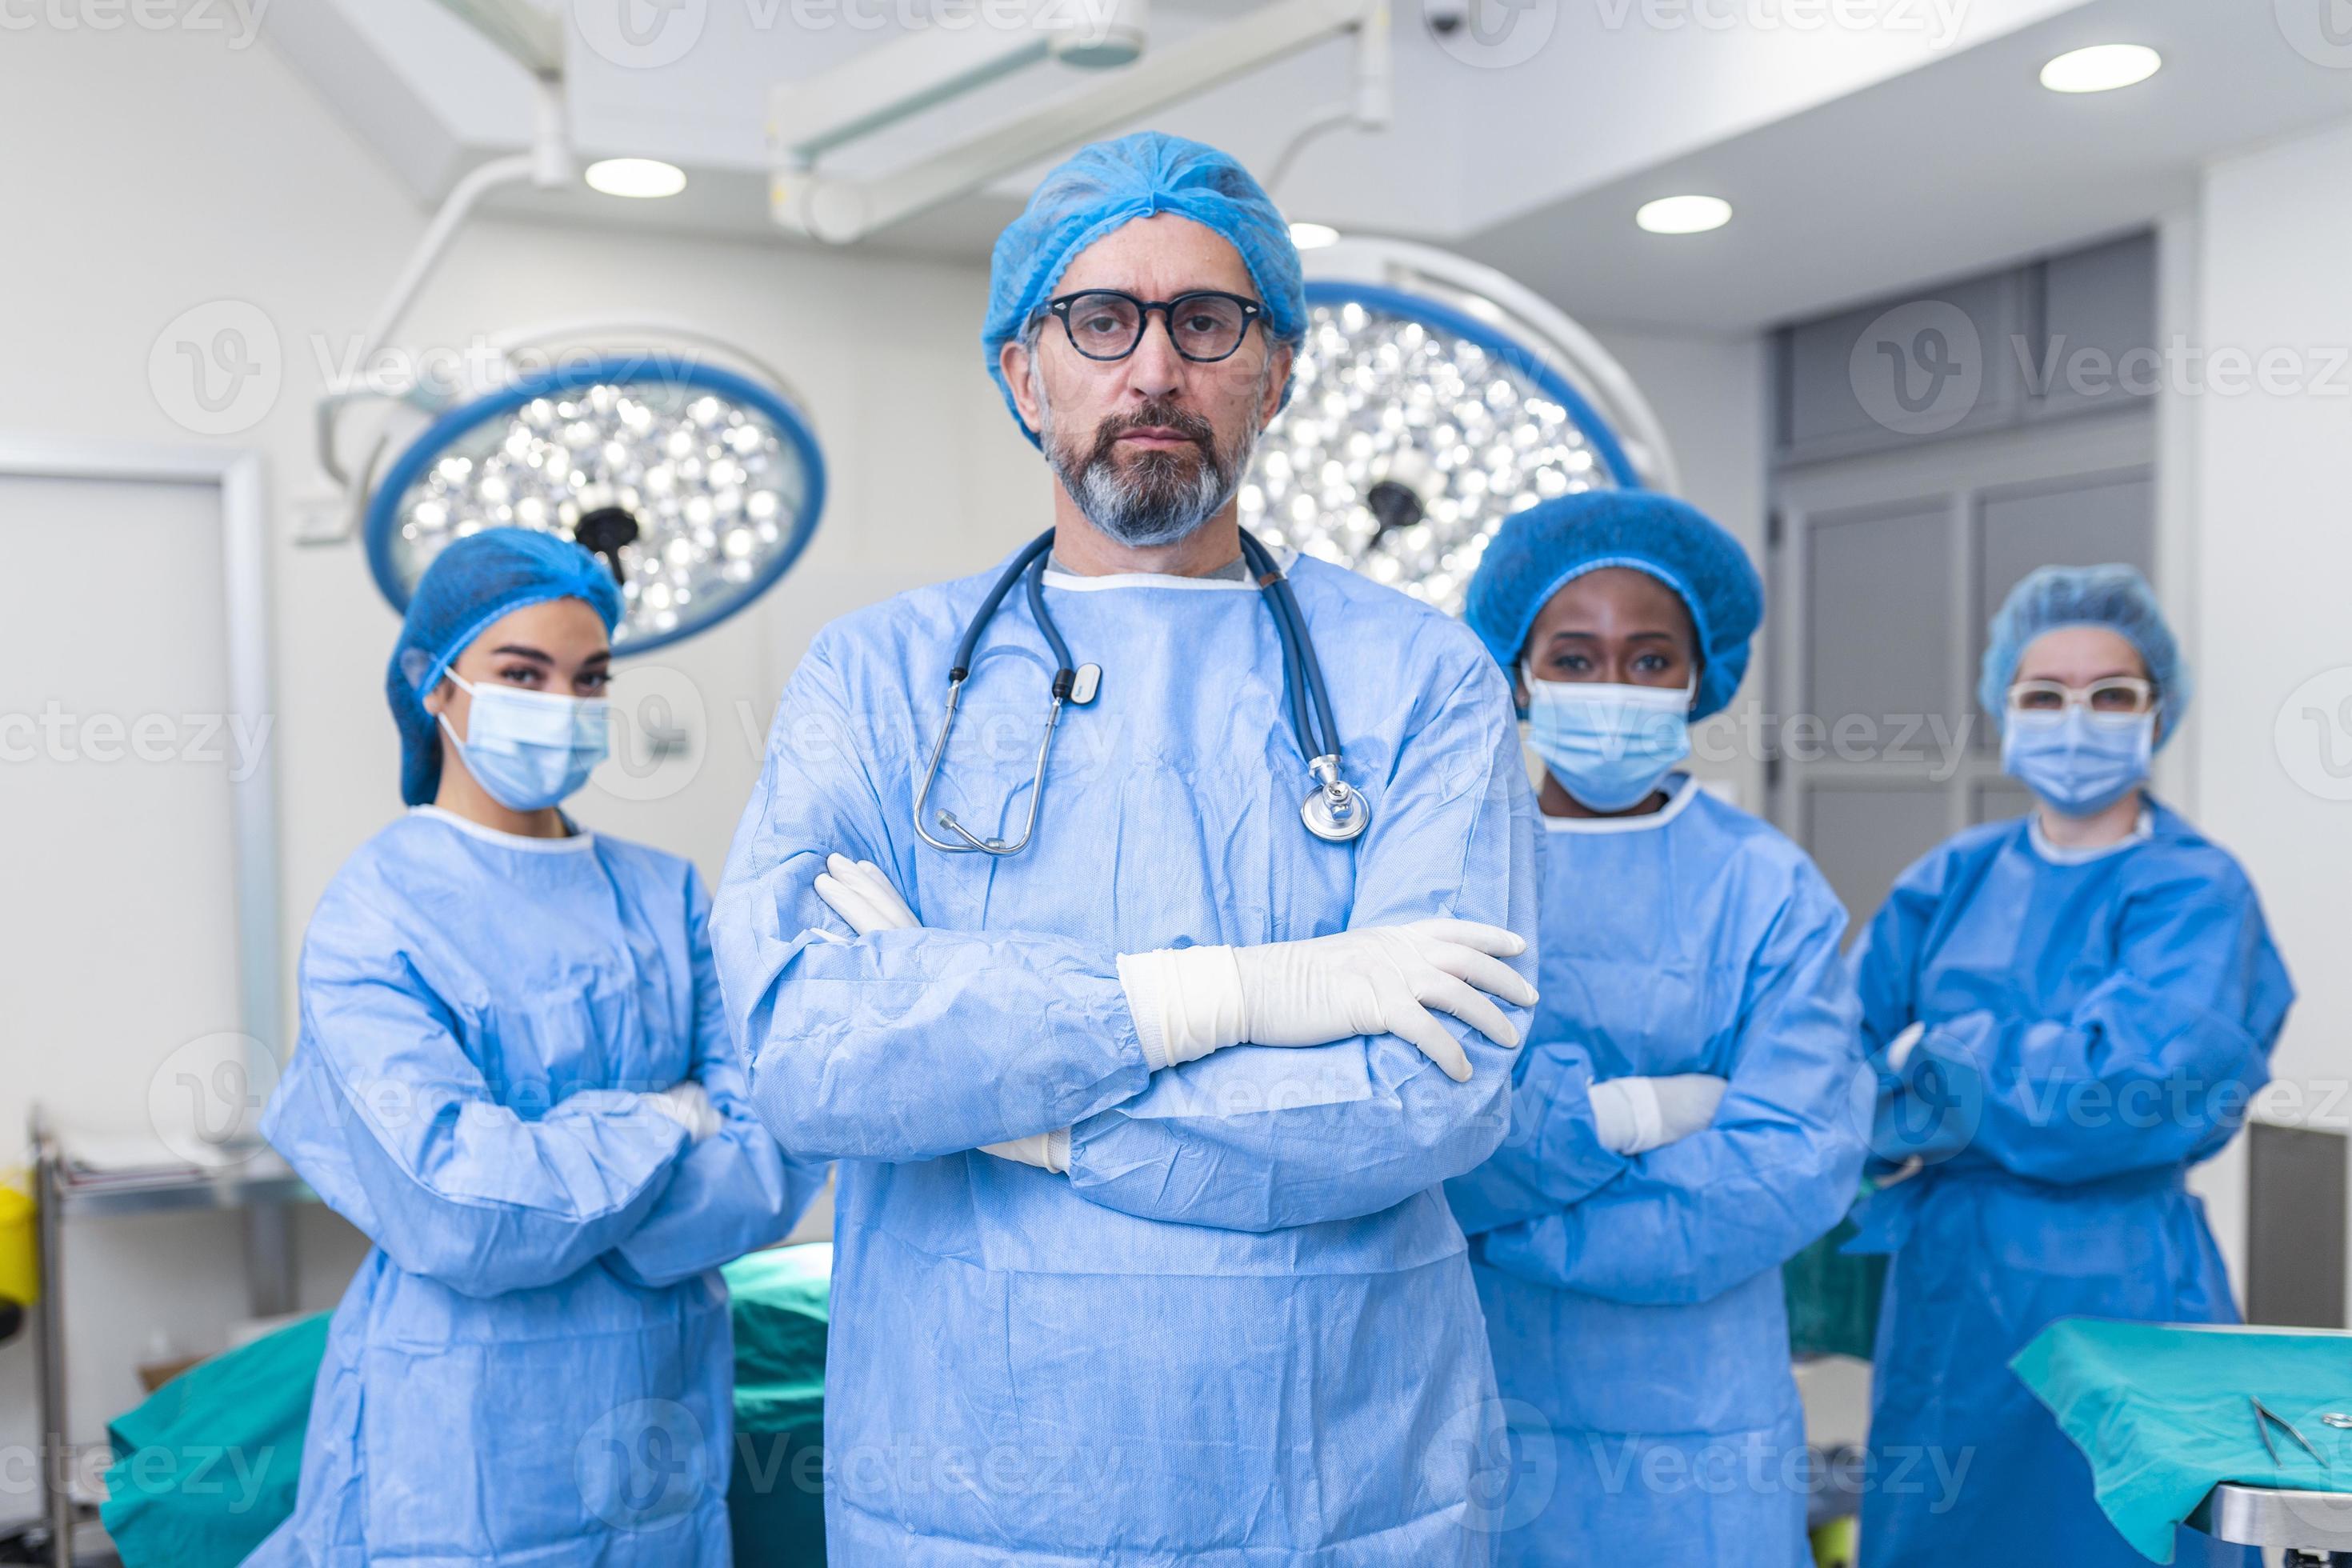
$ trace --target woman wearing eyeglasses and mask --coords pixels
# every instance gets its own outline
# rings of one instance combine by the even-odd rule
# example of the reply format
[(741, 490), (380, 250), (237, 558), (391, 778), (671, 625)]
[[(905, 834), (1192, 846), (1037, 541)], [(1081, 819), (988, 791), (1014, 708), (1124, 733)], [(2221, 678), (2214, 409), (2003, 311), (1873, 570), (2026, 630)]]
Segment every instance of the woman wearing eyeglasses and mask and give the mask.
[(1491, 1509), (1500, 1563), (1514, 1567), (1679, 1563), (1799, 1568), (1808, 1564), (1803, 1416), (1793, 1376), (1780, 1265), (1834, 1226), (1853, 1200), (1865, 1149), (1853, 1095), (1863, 1069), (1851, 978), (1840, 950), (1846, 914), (1805, 853), (1772, 828), (1706, 793), (1684, 771), (1692, 720), (1725, 707), (1738, 685), (1762, 611), (1761, 585), (1738, 541), (1690, 506), (1653, 493), (1590, 491), (1539, 504), (1509, 519), (1487, 548), (1469, 590), (1466, 619), (1515, 681), (1543, 763), (1538, 1006), (1516, 1068), (1509, 1134), (1486, 1164), (1447, 1184), (1448, 1201), (1467, 1235), (1502, 1393), (1515, 1418), (1514, 1489)]
[(733, 1352), (720, 1264), (782, 1237), (819, 1177), (786, 1158), (745, 1106), (744, 1071), (730, 1041), (705, 931), (709, 899), (692, 866), (677, 858), (581, 830), (560, 808), (605, 753), (604, 683), (621, 600), (611, 574), (576, 543), (518, 529), (491, 529), (452, 543), (419, 581), (387, 677), (409, 812), (360, 847), (321, 897), (303, 944), (299, 1042), (265, 1118), (264, 1133), (320, 1196), (374, 1242), (336, 1310), (310, 1412), (295, 1512), (248, 1561), (265, 1565), (429, 1561), (436, 1563), (719, 1564), (726, 1563)]
[[(1863, 1500), (1861, 1553), (1864, 1568), (1928, 1568), (2013, 1559), (2118, 1568), (2145, 1562), (2098, 1510), (2086, 1462), (2007, 1363), (2053, 1320), (2072, 1316), (2193, 1323), (2238, 1321), (2223, 1265), (2185, 1174), (2235, 1133), (2294, 994), (2251, 884), (2233, 858), (2146, 792), (2152, 755), (2177, 730), (2189, 700), (2187, 670), (2149, 588), (2130, 568), (2114, 565), (2036, 571), (2012, 592), (1992, 623), (1979, 695), (2002, 728), (2004, 766), (2037, 796), (2027, 817), (1964, 831), (1904, 873), (1856, 950), (1866, 1045), (1881, 1071), (1873, 1148), (1894, 1181), (1871, 1199), (1853, 1250), (1894, 1253), (1874, 1361), (1872, 1487)], [(2252, 1563), (2252, 1554), (2191, 1532), (2179, 1536), (2180, 1563)]]

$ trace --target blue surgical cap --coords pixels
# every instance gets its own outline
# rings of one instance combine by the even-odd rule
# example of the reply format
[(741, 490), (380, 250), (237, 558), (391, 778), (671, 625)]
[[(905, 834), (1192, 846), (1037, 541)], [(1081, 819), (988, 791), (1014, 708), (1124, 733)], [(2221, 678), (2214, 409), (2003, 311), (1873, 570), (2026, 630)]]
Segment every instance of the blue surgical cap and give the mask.
[(442, 763), (436, 722), (421, 703), (456, 658), (491, 624), (520, 606), (559, 598), (580, 598), (596, 611), (609, 633), (623, 612), (619, 589), (608, 567), (580, 545), (551, 534), (512, 526), (485, 530), (449, 544), (434, 561), (415, 586), (386, 676), (386, 694), (402, 738), (402, 795), (408, 805), (428, 804), (436, 795)]
[(1689, 504), (1654, 491), (1588, 490), (1546, 501), (1510, 516), (1489, 542), (1468, 587), (1465, 618), (1507, 672), (1516, 673), (1528, 637), (1542, 607), (1566, 583), (1607, 566), (1633, 568), (1655, 577), (1675, 592), (1689, 611), (1703, 664), (1692, 714), (1701, 718), (1727, 707), (1744, 675), (1764, 605), (1761, 583), (1744, 549), (1728, 532)]
[(2027, 575), (2011, 591), (1990, 623), (1978, 694), (1981, 705), (1999, 725), (2005, 721), (2007, 693), (2027, 647), (2043, 633), (2064, 626), (2091, 626), (2107, 628), (2126, 638), (2139, 653), (2163, 705), (2159, 745), (2176, 731), (2191, 697), (2189, 672), (2149, 584), (2136, 569), (2120, 563), (2080, 567), (2045, 566)]
[(1066, 267), (1082, 250), (1129, 222), (1165, 212), (1193, 220), (1226, 239), (1238, 251), (1265, 308), (1263, 321), (1270, 340), (1295, 344), (1303, 339), (1307, 313), (1300, 261), (1285, 218), (1255, 180), (1229, 154), (1198, 142), (1158, 132), (1139, 132), (1085, 146), (1044, 178), (1021, 216), (1006, 227), (995, 243), (982, 342), (986, 366), (1017, 422), (1021, 416), (999, 364), (1000, 352), (1049, 300)]

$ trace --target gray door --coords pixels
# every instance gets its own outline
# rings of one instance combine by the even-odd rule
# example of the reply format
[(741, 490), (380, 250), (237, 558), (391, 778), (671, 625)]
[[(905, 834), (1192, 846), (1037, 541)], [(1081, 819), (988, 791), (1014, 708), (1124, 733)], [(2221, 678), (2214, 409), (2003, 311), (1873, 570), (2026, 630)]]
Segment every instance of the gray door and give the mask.
[(1974, 698), (1989, 618), (2018, 580), (2039, 565), (2126, 562), (2154, 577), (2153, 426), (2144, 407), (1937, 442), (1914, 450), (1841, 459), (1783, 470), (1776, 481), (1773, 707), (1769, 763), (1774, 819), (1811, 852), (1859, 925), (1867, 921), (1901, 869), (1941, 839), (1971, 824), (2021, 813), (2028, 796), (2000, 772), (1998, 734)]

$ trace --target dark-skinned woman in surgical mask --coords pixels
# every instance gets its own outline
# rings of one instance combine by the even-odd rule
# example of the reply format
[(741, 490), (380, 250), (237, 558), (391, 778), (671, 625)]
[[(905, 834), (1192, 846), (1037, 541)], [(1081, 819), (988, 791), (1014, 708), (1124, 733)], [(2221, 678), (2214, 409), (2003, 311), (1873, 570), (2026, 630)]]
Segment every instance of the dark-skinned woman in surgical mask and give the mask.
[[(2153, 753), (2178, 731), (2189, 698), (2187, 667), (2149, 586), (2128, 566), (2045, 568), (2021, 581), (1992, 621), (1978, 697), (2002, 731), (2004, 766), (2037, 796), (2028, 816), (1965, 830), (1901, 876), (1855, 950), (1867, 1046), (1880, 1079), (1872, 1150), (1883, 1180), (1848, 1250), (1893, 1253), (1874, 1364), (1873, 1473), (1916, 1479), (1864, 1491), (1860, 1553), (1865, 1568), (1936, 1568), (2007, 1560), (2112, 1568), (2146, 1562), (2098, 1510), (2088, 1464), (2008, 1364), (2020, 1350), (2062, 1316), (2215, 1324), (2238, 1321), (2225, 1270), (2186, 1172), (2226, 1144), (2260, 1085), (2294, 993), (2251, 884), (2233, 858), (2146, 791)], [(2178, 1563), (2252, 1565), (2249, 1551), (2181, 1532)]]
[(1541, 504), (1511, 518), (1488, 546), (1469, 591), (1466, 618), (1513, 678), (1544, 775), (1539, 1005), (1516, 1068), (1510, 1133), (1490, 1162), (1446, 1188), (1465, 1232), (1515, 1445), (1512, 1489), (1493, 1507), (1502, 1564), (1695, 1563), (1792, 1568), (1806, 1564), (1806, 1455), (1779, 1266), (1836, 1224), (1854, 1195), (1864, 1150), (1852, 1095), (1862, 1069), (1851, 981), (1839, 952), (1845, 913), (1804, 852), (1770, 827), (1706, 792), (1684, 771), (1691, 722), (1730, 701), (1762, 612), (1761, 586), (1739, 543), (1690, 506), (1658, 495), (1591, 491)]
[(611, 570), (569, 540), (496, 528), (452, 543), (418, 582), (387, 676), (409, 811), (359, 848), (332, 881), (310, 921), (300, 966), (300, 1040), (264, 1121), (264, 1132), (321, 1197), (374, 1242), (336, 1310), (310, 1410), (296, 1510), (248, 1562), (268, 1565), (428, 1560), (437, 1563), (718, 1564), (727, 1563), (732, 1352), (721, 1264), (784, 1235), (819, 1176), (785, 1158), (744, 1105), (744, 1072), (729, 1038), (705, 931), (709, 897), (691, 865), (675, 857), (583, 830), (560, 806), (604, 755), (610, 635), (622, 605)]

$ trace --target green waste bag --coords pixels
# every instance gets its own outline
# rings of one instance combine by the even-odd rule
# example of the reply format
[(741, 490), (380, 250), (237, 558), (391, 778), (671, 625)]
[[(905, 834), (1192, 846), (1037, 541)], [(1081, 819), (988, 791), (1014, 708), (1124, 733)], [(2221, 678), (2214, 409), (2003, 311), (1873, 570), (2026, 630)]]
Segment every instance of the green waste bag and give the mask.
[[(318, 1314), (190, 1368), (109, 1426), (114, 1455), (101, 1519), (126, 1568), (235, 1568), (292, 1511), (312, 1391), (326, 1343), (330, 1314)], [(832, 1247), (817, 1244), (754, 1253), (727, 1267), (736, 1351), (735, 1445), (729, 1496), (735, 1560), (776, 1568), (820, 1568), (824, 1562), (823, 1515), (823, 1397)]]
[(109, 1425), (115, 1462), (108, 1471), (101, 1520), (127, 1568), (234, 1568), (293, 1510), (313, 1384), (325, 1347), (330, 1315), (321, 1312), (200, 1363), (165, 1383), (147, 1401)]
[(1872, 1356), (1888, 1261), (1884, 1256), (1849, 1257), (1839, 1250), (1858, 1230), (1851, 1215), (1828, 1234), (1784, 1264), (1783, 1277), (1792, 1354), (1799, 1357), (1837, 1353), (1868, 1361)]

